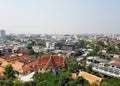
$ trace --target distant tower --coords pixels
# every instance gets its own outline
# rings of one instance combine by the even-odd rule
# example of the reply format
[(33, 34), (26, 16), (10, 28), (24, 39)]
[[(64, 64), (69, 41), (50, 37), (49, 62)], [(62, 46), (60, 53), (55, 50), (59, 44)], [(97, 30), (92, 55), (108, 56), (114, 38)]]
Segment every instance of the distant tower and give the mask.
[(46, 48), (50, 48), (50, 42), (46, 42)]
[(5, 30), (0, 30), (0, 37), (5, 37), (6, 35), (6, 34)]

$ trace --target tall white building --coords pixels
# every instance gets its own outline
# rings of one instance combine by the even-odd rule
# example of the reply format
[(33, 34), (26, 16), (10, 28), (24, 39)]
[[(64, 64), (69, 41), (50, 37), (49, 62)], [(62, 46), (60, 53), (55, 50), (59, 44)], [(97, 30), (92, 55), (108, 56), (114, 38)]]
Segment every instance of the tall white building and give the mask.
[(6, 33), (5, 30), (0, 30), (0, 37), (5, 37)]
[(46, 42), (46, 48), (50, 48), (50, 42)]

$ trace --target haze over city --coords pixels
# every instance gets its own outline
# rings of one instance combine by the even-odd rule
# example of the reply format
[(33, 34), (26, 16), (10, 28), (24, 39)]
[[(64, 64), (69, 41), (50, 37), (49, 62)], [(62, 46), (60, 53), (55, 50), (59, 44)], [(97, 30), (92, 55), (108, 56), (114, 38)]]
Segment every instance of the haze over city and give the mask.
[(0, 0), (0, 86), (120, 86), (120, 0)]
[(0, 29), (3, 29), (7, 31), (7, 33), (43, 33), (54, 34), (73, 33), (119, 33), (120, 31), (120, 0), (1, 0), (0, 3)]

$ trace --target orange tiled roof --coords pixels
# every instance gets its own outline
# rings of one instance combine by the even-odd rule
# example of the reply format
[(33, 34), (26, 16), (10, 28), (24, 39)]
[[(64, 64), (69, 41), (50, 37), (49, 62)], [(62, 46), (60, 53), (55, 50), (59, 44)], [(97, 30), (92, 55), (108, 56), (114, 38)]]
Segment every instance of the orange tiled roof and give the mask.
[(5, 60), (10, 58), (10, 55), (3, 55), (5, 56), (0, 56), (0, 58), (5, 59)]
[(77, 78), (77, 74), (76, 73), (72, 73), (72, 76), (71, 74), (70, 79), (75, 80)]
[(16, 61), (16, 62), (12, 64), (13, 70), (18, 71), (19, 72), (22, 68), (24, 64), (20, 62)]
[(9, 63), (6, 61), (2, 63), (1, 66), (2, 67), (6, 67)]
[(13, 63), (12, 64), (7, 62), (8, 61), (4, 61), (3, 63), (2, 61), (1, 67), (3, 67), (3, 68), (7, 66), (9, 64), (11, 64), (13, 68), (13, 70), (18, 71), (19, 73), (19, 71), (22, 67), (24, 64), (20, 62), (17, 61)]
[(35, 67), (35, 71), (38, 71), (38, 69), (43, 68), (46, 70), (48, 67), (50, 63), (51, 62), (55, 68), (60, 67), (65, 67), (64, 58), (59, 56), (44, 56), (46, 57), (42, 57), (37, 60), (37, 65)]
[(17, 61), (21, 58), (17, 57), (12, 57), (8, 59), (7, 58), (7, 62), (12, 62)]
[(54, 62), (54, 64), (57, 68), (58, 67), (60, 66), (65, 67), (64, 58), (57, 56), (53, 56), (52, 58)]
[(14, 57), (11, 57), (11, 55), (5, 55), (0, 57), (0, 62), (7, 61), (7, 62), (11, 62), (20, 61), (22, 59), (29, 59), (31, 57), (28, 55), (24, 55), (20, 54), (16, 55), (18, 54), (14, 55)]
[(4, 68), (2, 67), (0, 67), (0, 73), (3, 73), (4, 72)]
[(6, 59), (0, 58), (0, 62), (4, 62), (5, 60)]
[(82, 76), (84, 79), (88, 80), (89, 83), (92, 84), (94, 83), (99, 84), (101, 81), (103, 79), (96, 76), (83, 71), (81, 72), (80, 72), (78, 76)]
[(23, 73), (30, 71), (30, 67), (26, 66), (22, 68), (23, 72), (22, 70)]
[(29, 59), (30, 57), (30, 55), (24, 55), (19, 57), (21, 58), (19, 59)]
[(31, 66), (35, 66), (37, 63), (37, 61), (32, 61), (34, 62), (29, 62), (29, 63), (25, 65), (30, 67)]
[(37, 65), (35, 65), (34, 70), (35, 72), (39, 72), (38, 71), (40, 67)]
[(6, 60), (9, 62), (20, 61), (20, 59), (25, 58), (29, 58), (31, 56), (27, 55), (22, 55), (18, 57), (12, 57)]

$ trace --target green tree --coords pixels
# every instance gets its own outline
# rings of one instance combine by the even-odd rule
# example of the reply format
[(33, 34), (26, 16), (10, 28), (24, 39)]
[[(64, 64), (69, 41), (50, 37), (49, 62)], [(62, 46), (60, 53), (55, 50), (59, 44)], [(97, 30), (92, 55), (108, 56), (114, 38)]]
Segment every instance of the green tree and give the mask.
[(68, 86), (76, 86), (78, 84), (74, 81), (70, 81), (69, 83), (68, 81)]
[(36, 80), (36, 86), (58, 86), (57, 79), (56, 75), (55, 74), (44, 72), (46, 73), (38, 73), (34, 74), (33, 79), (35, 82)]
[(32, 49), (32, 45), (30, 44), (28, 44), (27, 47), (28, 49)]
[(0, 80), (0, 86), (13, 86), (13, 81), (9, 80)]
[(29, 49), (32, 49), (32, 46), (36, 45), (35, 41), (33, 41), (27, 45), (28, 50)]
[(16, 79), (14, 82), (14, 86), (23, 86), (23, 84), (20, 80)]
[(117, 46), (120, 52), (120, 42)]
[(41, 42), (36, 45), (43, 47), (45, 46), (45, 43), (43, 42)]
[(93, 51), (95, 52), (99, 52), (100, 50), (100, 46), (95, 46)]
[(79, 66), (80, 70), (85, 71), (86, 71), (86, 67), (85, 64), (80, 63)]
[(34, 55), (35, 53), (33, 49), (30, 49), (29, 51), (29, 55)]
[(96, 43), (99, 47), (100, 45), (103, 49), (105, 47), (105, 43), (103, 41), (99, 41)]
[(68, 66), (68, 70), (71, 72), (78, 72), (79, 71), (79, 67), (78, 63), (75, 59), (71, 58), (69, 58), (68, 60), (67, 58)]
[(108, 52), (115, 52), (116, 51), (115, 46), (109, 45), (108, 44), (107, 50), (108, 48)]
[(98, 55), (96, 51), (92, 51), (88, 53), (87, 56), (97, 56)]
[(78, 77), (75, 81), (77, 85), (78, 84), (81, 86), (90, 86), (89, 82), (82, 77)]
[(119, 86), (120, 84), (119, 80), (120, 82), (120, 79), (118, 78), (109, 78), (111, 79), (107, 78), (105, 80), (104, 78), (100, 85), (101, 86)]
[(29, 82), (25, 82), (24, 81), (23, 86), (36, 86), (36, 81), (27, 81)]
[(5, 70), (4, 73), (6, 79), (14, 79), (15, 77), (15, 71), (13, 69), (12, 65), (10, 64), (6, 66), (4, 70)]
[(70, 77), (71, 76), (71, 72), (65, 69), (62, 69), (61, 73), (59, 77), (59, 86), (64, 86), (68, 85), (68, 83), (70, 80), (69, 76)]
[(82, 48), (86, 48), (88, 43), (88, 42), (83, 40), (79, 40), (79, 43), (78, 41), (77, 45)]

